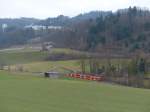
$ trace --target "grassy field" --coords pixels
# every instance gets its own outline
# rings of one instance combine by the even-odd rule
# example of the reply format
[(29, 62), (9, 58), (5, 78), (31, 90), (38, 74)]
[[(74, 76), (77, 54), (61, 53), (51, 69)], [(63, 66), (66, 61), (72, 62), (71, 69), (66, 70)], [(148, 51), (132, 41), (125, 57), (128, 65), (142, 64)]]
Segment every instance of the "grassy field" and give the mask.
[[(18, 63), (18, 64), (11, 65), (11, 69), (14, 70), (16, 69), (18, 65), (21, 65), (23, 67), (24, 71), (33, 72), (38, 72), (53, 71), (57, 71), (61, 73), (67, 73), (72, 71), (77, 72), (81, 72), (81, 65), (80, 60), (65, 60), (63, 61), (32, 61), (27, 63), (21, 64)], [(123, 60), (119, 61), (121, 60), (117, 60), (113, 59), (111, 63), (115, 65), (117, 65), (119, 63), (124, 63), (122, 62), (126, 63)], [(107, 61), (106, 63), (106, 60), (102, 60), (104, 59), (98, 61), (101, 61), (99, 62), (101, 66), (106, 65)], [(89, 72), (90, 70), (89, 66), (89, 62), (87, 60), (86, 65), (86, 72)]]
[(38, 61), (42, 61), (49, 55), (48, 52), (33, 51), (31, 52), (12, 52), (0, 53), (0, 62), (6, 64), (17, 64), (20, 63), (18, 64), (22, 63), (26, 63)]
[[(22, 64), (22, 66), (25, 71), (32, 72), (43, 72), (52, 70), (57, 71), (62, 73), (66, 73), (70, 72), (70, 70), (74, 71), (75, 72), (81, 72), (80, 61), (81, 60), (66, 60), (64, 61), (41, 61), (33, 62)], [(112, 60), (112, 62), (114, 65), (118, 63), (123, 63), (123, 61), (116, 60)], [(106, 60), (100, 60), (100, 65), (106, 65)], [(87, 63), (86, 66), (86, 71), (88, 72), (90, 70), (89, 67), (89, 62), (85, 62)], [(17, 67), (17, 64), (13, 65), (12, 64), (11, 68), (14, 69)]]
[(107, 84), (103, 83), (90, 82), (59, 79), (56, 80), (52, 79), (47, 79), (21, 74), (23, 75), (14, 75), (7, 72), (0, 71), (0, 112), (149, 112), (150, 108), (150, 91), (148, 90), (142, 89), (138, 89)]
[(21, 64), (35, 62), (39, 61), (43, 61), (47, 59), (50, 55), (57, 54), (62, 54), (60, 53), (67, 54), (74, 54), (81, 55), (85, 54), (79, 51), (69, 49), (57, 48), (52, 49), (49, 53), (49, 51), (43, 51), (41, 52), (40, 50), (36, 50), (29, 48), (24, 48), (26, 49), (6, 50), (0, 51), (0, 64), (7, 64), (5, 65), (10, 64), (10, 65), (15, 64)]
[(34, 62), (26, 64), (23, 64), (23, 66), (26, 71), (33, 72), (43, 72), (53, 70), (53, 71), (57, 71), (63, 73), (67, 73), (71, 71), (69, 70), (73, 70), (75, 72), (81, 71), (80, 69), (80, 65), (78, 61), (79, 60), (68, 60), (66, 61), (48, 61)]
[[(18, 65), (22, 65), (25, 70), (25, 71), (34, 72), (43, 72), (52, 70), (57, 71), (62, 73), (66, 73), (70, 72), (68, 71), (69, 69), (74, 71), (75, 72), (81, 71), (80, 66), (79, 60), (75, 60), (57, 61), (48, 61), (47, 59), (50, 55), (57, 54), (73, 54), (82, 56), (83, 54), (87, 54), (86, 52), (82, 52), (70, 49), (60, 48), (52, 48), (50, 52), (46, 51), (42, 52), (40, 50), (29, 48), (23, 48), (25, 49), (21, 49), (5, 50), (0, 51), (0, 65), (11, 65), (12, 68), (16, 68)], [(124, 66), (129, 62), (129, 59), (111, 59), (111, 64), (118, 66), (119, 66), (120, 63), (123, 67)], [(109, 60), (105, 59), (98, 59), (100, 66), (104, 66), (108, 63), (107, 61)], [(89, 63), (87, 60), (86, 65), (86, 72), (89, 72), (90, 70)]]
[[(29, 72), (18, 73), (20, 72), (12, 72), (0, 71), (0, 112), (149, 112), (150, 108), (150, 90), (133, 88), (126, 87), (115, 85), (109, 85), (111, 84), (92, 82), (88, 81), (74, 80), (66, 78), (56, 79), (46, 79), (40, 76), (35, 75), (31, 72), (43, 72), (52, 70), (61, 72), (62, 73), (67, 73), (71, 70), (77, 71), (81, 71), (80, 68), (79, 60), (55, 61), (44, 61), (51, 53), (61, 53), (70, 54), (74, 53), (76, 54), (83, 55), (83, 52), (76, 51), (69, 49), (52, 49), (51, 52), (41, 52), (37, 50), (29, 49), (24, 49), (22, 50), (16, 50), (0, 51), (0, 62), (6, 64), (10, 64), (12, 69), (19, 65), (22, 65), (24, 70)], [(128, 63), (128, 60), (114, 59), (110, 62), (115, 65), (122, 63)], [(104, 59), (100, 60), (100, 65), (105, 65), (108, 61)], [(89, 66), (87, 61), (86, 68), (90, 67)]]
[(50, 56), (48, 55), (60, 53), (68, 54), (72, 54), (74, 53), (80, 55), (84, 54), (79, 51), (69, 49), (57, 48), (53, 48), (49, 53), (48, 51), (42, 52), (36, 49), (37, 50), (35, 50), (31, 48), (26, 48), (24, 49), (20, 49), (6, 50), (0, 51), (0, 64), (9, 65), (11, 65), (11, 68), (14, 70), (18, 65), (22, 65), (25, 70), (31, 72), (43, 72), (52, 70), (61, 72), (62, 73), (66, 73), (70, 72), (68, 70), (80, 71), (80, 66), (78, 62), (78, 60), (59, 61), (46, 61), (45, 59)]

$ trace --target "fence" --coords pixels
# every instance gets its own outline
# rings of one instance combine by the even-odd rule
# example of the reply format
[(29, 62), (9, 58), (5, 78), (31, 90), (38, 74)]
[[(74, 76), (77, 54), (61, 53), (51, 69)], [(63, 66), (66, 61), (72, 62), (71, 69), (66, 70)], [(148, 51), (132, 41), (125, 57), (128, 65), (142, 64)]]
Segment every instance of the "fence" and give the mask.
[(133, 87), (144, 88), (149, 88), (150, 90), (150, 78), (142, 78), (131, 76), (133, 77), (105, 77), (106, 81), (119, 84)]

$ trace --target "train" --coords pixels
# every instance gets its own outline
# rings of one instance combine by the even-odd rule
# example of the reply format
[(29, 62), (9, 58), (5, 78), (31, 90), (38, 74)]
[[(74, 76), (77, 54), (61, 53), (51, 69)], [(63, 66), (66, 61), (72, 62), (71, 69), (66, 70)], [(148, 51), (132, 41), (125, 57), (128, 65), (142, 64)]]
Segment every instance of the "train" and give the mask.
[(71, 74), (66, 74), (66, 77), (74, 78), (86, 80), (97, 81), (104, 81), (105, 79), (105, 78), (103, 74), (99, 75), (95, 74), (87, 74), (73, 73), (69, 73)]

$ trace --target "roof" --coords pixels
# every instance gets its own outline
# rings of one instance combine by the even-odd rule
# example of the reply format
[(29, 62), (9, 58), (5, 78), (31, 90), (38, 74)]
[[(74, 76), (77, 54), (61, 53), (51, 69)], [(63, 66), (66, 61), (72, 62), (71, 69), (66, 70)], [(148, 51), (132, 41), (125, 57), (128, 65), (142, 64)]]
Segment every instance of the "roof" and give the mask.
[(44, 73), (54, 74), (58, 74), (60, 72), (46, 72)]

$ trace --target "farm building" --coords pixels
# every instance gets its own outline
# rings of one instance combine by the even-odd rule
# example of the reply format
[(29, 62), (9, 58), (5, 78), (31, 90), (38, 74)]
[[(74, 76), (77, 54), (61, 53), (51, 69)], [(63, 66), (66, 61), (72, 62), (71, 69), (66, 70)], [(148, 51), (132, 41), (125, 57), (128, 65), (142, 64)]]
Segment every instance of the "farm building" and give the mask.
[(46, 42), (42, 44), (42, 51), (50, 51), (51, 49), (52, 47), (53, 49), (53, 44), (55, 43), (52, 42)]
[(44, 75), (47, 79), (48, 77), (51, 78), (58, 78), (62, 75), (58, 72), (45, 72)]

